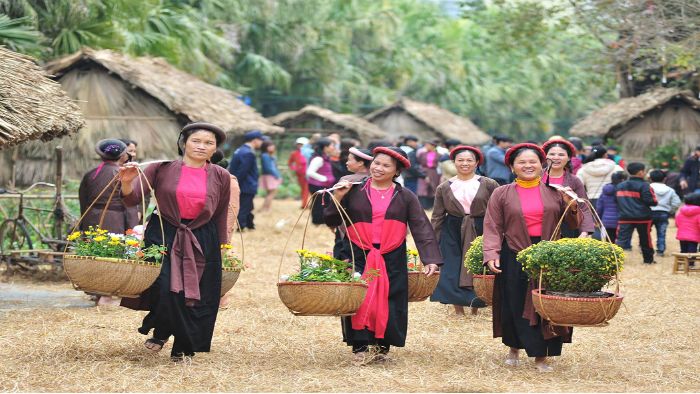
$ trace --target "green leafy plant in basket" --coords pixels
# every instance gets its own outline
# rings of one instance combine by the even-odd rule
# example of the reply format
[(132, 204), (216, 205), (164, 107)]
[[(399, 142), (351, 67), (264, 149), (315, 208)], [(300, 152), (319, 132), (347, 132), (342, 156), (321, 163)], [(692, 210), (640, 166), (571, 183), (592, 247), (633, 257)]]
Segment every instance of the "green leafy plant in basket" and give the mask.
[(296, 251), (299, 259), (300, 269), (298, 273), (280, 278), (282, 281), (297, 282), (357, 282), (364, 283), (374, 277), (378, 276), (379, 273), (374, 270), (365, 272), (363, 276), (358, 273), (352, 273), (352, 264), (346, 261), (336, 259), (327, 254), (323, 254), (303, 249)]
[(128, 230), (126, 234), (120, 234), (110, 233), (106, 230), (96, 227), (90, 226), (87, 231), (75, 231), (68, 236), (67, 240), (71, 242), (75, 254), (79, 256), (87, 256), (148, 261), (160, 264), (163, 256), (167, 251), (166, 247), (161, 245), (152, 245), (148, 247), (144, 247), (143, 241), (136, 237), (132, 230)]
[(583, 293), (594, 293), (599, 291), (619, 273), (622, 269), (624, 258), (624, 251), (617, 245), (589, 238), (566, 238), (555, 241), (542, 241), (519, 252), (517, 258), (521, 263), (525, 272), (533, 279), (537, 281), (542, 272), (542, 287), (548, 292)]
[(484, 274), (484, 268), (486, 268), (486, 275), (494, 275), (483, 263), (483, 236), (477, 236), (473, 241), (465, 256), (464, 265), (468, 270), (472, 274), (480, 275)]

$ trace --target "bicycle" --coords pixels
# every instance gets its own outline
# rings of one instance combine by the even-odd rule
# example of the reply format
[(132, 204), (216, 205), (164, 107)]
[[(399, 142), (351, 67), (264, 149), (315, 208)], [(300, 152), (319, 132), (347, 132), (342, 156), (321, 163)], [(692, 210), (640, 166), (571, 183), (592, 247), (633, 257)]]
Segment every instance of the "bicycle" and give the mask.
[[(0, 194), (19, 194), (19, 202), (16, 216), (5, 220), (0, 223), (0, 256), (5, 262), (8, 268), (16, 267), (25, 270), (34, 270), (38, 264), (47, 262), (60, 263), (51, 259), (42, 259), (40, 255), (49, 256), (60, 255), (68, 243), (65, 239), (65, 233), (76, 219), (68, 212), (61, 196), (56, 192), (53, 208), (49, 209), (26, 206), (24, 195), (36, 187), (50, 187), (56, 189), (56, 185), (45, 182), (38, 182), (21, 191), (8, 191), (0, 188)], [(52, 234), (47, 236), (42, 230), (25, 216), (25, 211), (33, 211), (41, 213), (49, 213), (54, 222)], [(44, 245), (50, 250), (34, 250), (36, 244)], [(34, 239), (31, 234), (35, 235)]]

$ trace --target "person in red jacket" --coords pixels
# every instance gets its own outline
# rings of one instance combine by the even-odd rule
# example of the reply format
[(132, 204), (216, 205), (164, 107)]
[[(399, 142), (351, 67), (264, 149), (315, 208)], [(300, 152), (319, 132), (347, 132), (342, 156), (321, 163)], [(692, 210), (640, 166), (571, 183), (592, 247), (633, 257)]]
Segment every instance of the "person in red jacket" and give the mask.
[[(700, 193), (690, 193), (684, 197), (684, 205), (680, 207), (675, 217), (677, 232), (676, 237), (680, 242), (681, 253), (697, 253), (698, 249), (698, 243), (700, 243)], [(690, 265), (694, 265), (693, 261)]]
[(302, 147), (309, 142), (309, 139), (305, 137), (300, 137), (296, 139), (296, 148), (290, 155), (288, 161), (288, 168), (295, 173), (301, 190), (301, 208), (303, 209), (308, 204), (309, 194), (308, 183), (306, 177), (307, 162), (306, 158), (301, 151)]

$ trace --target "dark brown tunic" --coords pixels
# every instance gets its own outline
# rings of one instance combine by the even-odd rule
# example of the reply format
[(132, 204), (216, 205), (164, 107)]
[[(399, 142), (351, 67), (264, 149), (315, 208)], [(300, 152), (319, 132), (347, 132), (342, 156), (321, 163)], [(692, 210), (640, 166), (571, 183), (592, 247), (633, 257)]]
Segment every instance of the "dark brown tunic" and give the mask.
[[(579, 178), (568, 171), (564, 171), (564, 178), (562, 186), (568, 186), (580, 197), (589, 200), (583, 183)], [(590, 235), (594, 230), (594, 222), (592, 214), (587, 204), (579, 204), (579, 208), (581, 211), (583, 216), (579, 231), (588, 232)]]
[[(375, 340), (373, 332), (366, 330), (353, 330), (349, 317), (342, 320), (344, 340), (349, 346), (376, 343), (381, 345), (404, 346), (407, 332), (408, 317), (408, 277), (406, 247), (405, 239), (407, 234), (395, 234), (404, 238), (401, 246), (383, 255), (389, 281), (389, 316), (384, 338)], [(421, 260), (425, 264), (442, 264), (442, 257), (431, 225), (415, 194), (395, 182), (395, 188), (385, 215), (385, 221), (395, 221), (407, 224), (415, 241)], [(364, 186), (366, 186), (366, 181), (362, 184), (353, 186), (341, 202), (355, 225), (372, 225), (372, 206)], [(325, 207), (324, 216), (328, 226), (338, 226), (342, 224), (341, 214), (333, 203)], [(356, 271), (362, 273), (365, 265), (365, 255), (369, 252), (352, 243), (356, 260), (355, 265)]]
[[(511, 347), (526, 349), (529, 356), (535, 357), (559, 355), (561, 351), (561, 342), (571, 342), (572, 329), (568, 327), (551, 326), (548, 321), (540, 319), (533, 306), (531, 292), (537, 286), (533, 278), (527, 278), (520, 263), (516, 259), (516, 254), (532, 244), (523, 215), (519, 196), (514, 183), (496, 188), (490, 199), (484, 223), (484, 235), (483, 244), (484, 262), (499, 259), (503, 273), (496, 276), (493, 300), (493, 337), (503, 337), (503, 343)], [(542, 239), (550, 239), (558, 222), (565, 210), (566, 204), (560, 192), (543, 184), (539, 184), (543, 207)], [(582, 212), (569, 210), (564, 221), (572, 228), (578, 228), (582, 220)]]
[[(85, 231), (91, 226), (98, 226), (110, 232), (117, 234), (124, 234), (126, 230), (131, 229), (139, 223), (138, 208), (125, 206), (122, 200), (120, 183), (116, 181), (104, 191), (101, 196), (97, 198), (119, 171), (119, 166), (116, 162), (106, 161), (102, 165), (91, 170), (83, 176), (79, 189), (79, 198), (81, 215), (85, 215), (80, 224), (80, 230)], [(104, 214), (101, 226), (99, 218)], [(95, 201), (91, 209), (85, 213), (88, 208)], [(113, 194), (110, 202), (110, 194)]]
[[(479, 178), (480, 185), (470, 207), (471, 214), (465, 214), (464, 209), (462, 205), (453, 194), (450, 181), (444, 182), (437, 187), (431, 222), (439, 242), (440, 241), (442, 232), (443, 224), (448, 216), (451, 216), (462, 219), (461, 230), (459, 237), (461, 238), (461, 256), (457, 262), (460, 266), (459, 287), (473, 287), (472, 279), (473, 275), (468, 272), (463, 263), (466, 253), (474, 239), (483, 232), (483, 219), (486, 213), (487, 205), (493, 191), (499, 186), (497, 182), (489, 178), (483, 176)], [(446, 252), (442, 250), (443, 257), (447, 260)]]

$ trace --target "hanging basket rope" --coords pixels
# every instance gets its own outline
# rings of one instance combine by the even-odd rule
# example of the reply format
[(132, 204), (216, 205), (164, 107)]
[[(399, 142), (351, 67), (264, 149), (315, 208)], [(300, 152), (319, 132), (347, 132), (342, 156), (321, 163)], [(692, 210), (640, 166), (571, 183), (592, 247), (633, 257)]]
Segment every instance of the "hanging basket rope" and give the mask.
[[(67, 254), (63, 258), (64, 271), (75, 289), (100, 295), (135, 298), (152, 285), (160, 274), (161, 265), (146, 261), (92, 256), (82, 256)], [(107, 210), (117, 189), (120, 174), (116, 174), (91, 203), (72, 228), (71, 233), (75, 231), (87, 214), (94, 206), (102, 195), (112, 186), (112, 190), (98, 222), (98, 226), (101, 227)], [(152, 189), (151, 185), (142, 170), (136, 166), (139, 173), (138, 177), (141, 187), (141, 193), (143, 216), (145, 220), (145, 199), (143, 181)], [(165, 241), (162, 218), (158, 215), (160, 222), (163, 245)], [(154, 202), (159, 212), (157, 200), (154, 195)], [(67, 252), (67, 244), (63, 251)]]
[[(279, 297), (292, 314), (299, 316), (350, 316), (356, 313), (364, 299), (368, 286), (361, 282), (297, 282), (281, 281), (277, 283)], [(359, 237), (357, 230), (352, 224), (349, 216), (340, 203), (331, 192), (334, 189), (324, 189), (315, 193), (300, 214), (293, 226), (283, 248), (278, 269), (278, 279), (280, 276), (285, 254), (295, 228), (301, 220), (305, 212), (312, 207), (316, 199), (324, 193), (328, 193), (333, 203), (339, 211), (342, 219), (348, 230), (353, 229)], [(311, 215), (308, 214), (305, 224), (300, 248), (304, 249), (305, 241)], [(352, 272), (355, 273), (355, 254), (351, 246), (351, 256)]]
[[(538, 314), (544, 319), (548, 320), (552, 325), (561, 326), (596, 327), (605, 326), (618, 312), (623, 300), (620, 290), (619, 267), (619, 257), (615, 250), (600, 218), (588, 199), (582, 201), (588, 206), (593, 216), (595, 225), (601, 229), (601, 233), (606, 241), (611, 244), (616, 265), (615, 276), (616, 291), (611, 297), (593, 298), (580, 298), (557, 296), (544, 293), (542, 285), (544, 269), (539, 271), (538, 289), (532, 290), (533, 304)], [(555, 229), (550, 240), (555, 241), (559, 236), (564, 218), (576, 200), (571, 200), (568, 204)]]

